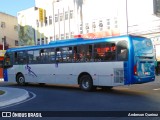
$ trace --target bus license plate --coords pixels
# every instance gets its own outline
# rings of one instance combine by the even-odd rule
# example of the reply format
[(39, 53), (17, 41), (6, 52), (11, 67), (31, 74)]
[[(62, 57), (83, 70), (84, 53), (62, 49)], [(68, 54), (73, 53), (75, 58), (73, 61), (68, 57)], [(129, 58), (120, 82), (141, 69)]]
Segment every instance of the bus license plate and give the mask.
[(150, 72), (146, 72), (143, 74), (147, 75), (150, 75)]

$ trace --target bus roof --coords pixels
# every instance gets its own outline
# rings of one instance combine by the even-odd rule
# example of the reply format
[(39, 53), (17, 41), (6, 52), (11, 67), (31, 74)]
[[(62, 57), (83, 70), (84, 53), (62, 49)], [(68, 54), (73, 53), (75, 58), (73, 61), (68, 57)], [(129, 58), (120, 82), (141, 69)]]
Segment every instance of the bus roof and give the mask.
[[(88, 39), (82, 38), (77, 38), (62, 40), (55, 41), (51, 41), (49, 44), (43, 45), (28, 46), (24, 47), (23, 45), (23, 47), (15, 48), (11, 48), (7, 50), (7, 52), (16, 51), (31, 50), (41, 49), (53, 47), (58, 47), (71, 46), (78, 45), (89, 44), (103, 42), (104, 40), (104, 42), (108, 41), (112, 42), (110, 41), (115, 41), (116, 38), (117, 40), (121, 38), (129, 38), (130, 36), (134, 37), (131, 35), (123, 35), (121, 36), (110, 37), (104, 38), (89, 39), (87, 38)], [(141, 37), (139, 36), (133, 36), (136, 37)]]

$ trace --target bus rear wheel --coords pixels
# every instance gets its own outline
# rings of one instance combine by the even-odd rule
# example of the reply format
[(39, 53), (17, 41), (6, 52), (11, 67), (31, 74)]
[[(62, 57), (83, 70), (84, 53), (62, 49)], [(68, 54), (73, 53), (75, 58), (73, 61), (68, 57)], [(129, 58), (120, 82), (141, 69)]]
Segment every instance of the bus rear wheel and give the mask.
[(82, 75), (84, 76), (80, 77), (80, 88), (85, 91), (89, 91), (93, 90), (94, 86), (93, 88), (93, 83), (92, 78), (88, 75)]
[(19, 85), (20, 85), (24, 86), (25, 84), (25, 79), (23, 75), (22, 74), (18, 74), (20, 75), (17, 75), (16, 80), (18, 84)]

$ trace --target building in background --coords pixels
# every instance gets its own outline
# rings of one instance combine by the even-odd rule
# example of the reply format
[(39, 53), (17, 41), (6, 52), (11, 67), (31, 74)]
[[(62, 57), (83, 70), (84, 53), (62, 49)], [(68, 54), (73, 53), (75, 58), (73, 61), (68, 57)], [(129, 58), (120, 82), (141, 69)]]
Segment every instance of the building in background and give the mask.
[(18, 26), (17, 17), (12, 16), (5, 13), (0, 12), (0, 50), (6, 49), (9, 48), (18, 46)]
[[(65, 39), (72, 38), (76, 35), (80, 34), (84, 37), (89, 38), (105, 37), (121, 35), (126, 34), (130, 34), (147, 36), (152, 38), (154, 43), (155, 39), (157, 41), (159, 34), (160, 30), (160, 26), (159, 21), (160, 23), (159, 13), (160, 9), (159, 0), (118, 0), (77, 0), (46, 0), (48, 1), (40, 0), (35, 0), (35, 7), (30, 11), (29, 9), (22, 11), (18, 13), (18, 22), (20, 26), (23, 26), (22, 23), (26, 23), (23, 25), (30, 26), (34, 30), (32, 37), (34, 40), (34, 44), (46, 44), (52, 41), (60, 40)], [(24, 14), (20, 16), (19, 14)]]

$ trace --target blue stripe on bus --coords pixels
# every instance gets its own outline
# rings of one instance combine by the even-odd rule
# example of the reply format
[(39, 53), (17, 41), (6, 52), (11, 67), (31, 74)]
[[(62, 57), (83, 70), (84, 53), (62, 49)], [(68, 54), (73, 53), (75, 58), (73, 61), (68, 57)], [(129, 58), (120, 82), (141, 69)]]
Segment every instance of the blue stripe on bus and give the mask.
[(8, 74), (7, 69), (4, 69), (3, 73), (4, 79), (4, 81), (8, 81)]

